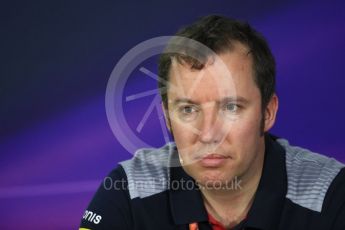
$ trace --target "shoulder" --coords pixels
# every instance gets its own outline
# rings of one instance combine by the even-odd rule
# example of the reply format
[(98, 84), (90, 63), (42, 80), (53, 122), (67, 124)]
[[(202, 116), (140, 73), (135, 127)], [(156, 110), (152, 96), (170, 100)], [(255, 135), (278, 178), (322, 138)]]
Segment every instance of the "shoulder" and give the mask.
[(124, 171), (126, 175), (130, 197), (132, 199), (139, 197), (140, 198), (144, 198), (161, 192), (166, 190), (169, 177), (169, 166), (173, 158), (173, 154), (177, 148), (173, 142), (167, 144), (160, 148), (149, 148), (139, 149), (135, 154), (133, 158), (129, 160), (121, 162), (120, 164)]
[(118, 167), (110, 172), (107, 177), (105, 177), (83, 214), (80, 225), (80, 229), (131, 229), (132, 220), (130, 208), (130, 202), (128, 192), (126, 189), (127, 185), (126, 176), (122, 168)]
[(288, 141), (284, 139), (277, 139), (278, 143), (285, 149), (286, 155), (286, 167), (288, 183), (288, 189), (286, 197), (296, 204), (314, 211), (321, 212), (326, 195), (332, 183), (345, 165), (336, 160), (300, 147), (290, 145)]

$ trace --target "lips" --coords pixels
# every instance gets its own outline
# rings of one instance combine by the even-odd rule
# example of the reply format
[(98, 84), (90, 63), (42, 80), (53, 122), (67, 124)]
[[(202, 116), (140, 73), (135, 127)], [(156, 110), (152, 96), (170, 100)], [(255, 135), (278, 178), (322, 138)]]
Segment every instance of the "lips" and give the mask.
[(225, 156), (224, 155), (212, 153), (213, 154), (207, 154), (203, 157), (201, 158), (204, 159), (216, 159), (229, 158)]
[(219, 167), (223, 165), (230, 157), (228, 156), (223, 155), (214, 153), (210, 153), (212, 154), (207, 154), (203, 157), (201, 157), (199, 161), (202, 166), (205, 167)]

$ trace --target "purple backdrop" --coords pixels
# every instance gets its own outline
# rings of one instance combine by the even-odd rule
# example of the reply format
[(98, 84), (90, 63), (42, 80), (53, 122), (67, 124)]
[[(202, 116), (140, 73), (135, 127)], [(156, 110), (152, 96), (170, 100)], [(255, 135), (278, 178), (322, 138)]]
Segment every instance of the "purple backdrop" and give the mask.
[[(198, 17), (213, 13), (218, 13), (246, 20), (265, 35), (269, 42), (277, 61), (278, 94), (280, 98), (280, 108), (276, 125), (273, 130), (274, 134), (287, 138), (290, 142), (333, 157), (345, 163), (344, 149), (345, 111), (343, 103), (345, 96), (345, 65), (344, 61), (345, 45), (345, 3), (341, 1), (326, 2), (274, 1), (243, 1), (237, 4), (226, 1), (175, 1), (171, 2), (157, 1), (142, 2), (90, 1), (13, 1), (0, 8), (1, 25), (0, 116), (0, 229), (76, 229), (86, 206), (105, 175), (120, 161), (132, 157), (114, 136), (108, 124), (105, 109), (105, 90), (112, 69), (125, 53), (140, 42), (157, 36), (171, 35), (181, 26), (189, 23)], [(151, 102), (153, 95), (130, 102), (124, 101), (126, 119), (134, 133)], [(163, 144), (164, 140), (161, 133), (157, 113), (152, 113), (138, 135), (147, 142), (155, 146)], [(125, 87), (126, 96), (155, 88), (155, 82), (136, 69)], [(152, 62), (142, 64), (154, 72), (156, 67)]]

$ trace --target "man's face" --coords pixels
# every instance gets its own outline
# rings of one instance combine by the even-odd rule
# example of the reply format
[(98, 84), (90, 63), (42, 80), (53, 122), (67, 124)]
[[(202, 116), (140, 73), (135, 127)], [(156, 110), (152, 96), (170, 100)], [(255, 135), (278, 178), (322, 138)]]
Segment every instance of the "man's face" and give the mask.
[[(188, 64), (182, 64), (173, 61), (170, 73), (168, 95), (169, 102), (166, 117), (170, 120), (170, 124), (183, 167), (188, 174), (201, 184), (209, 186), (213, 182), (224, 184), (229, 183), (236, 177), (243, 179), (253, 177), (262, 166), (264, 151), (264, 140), (261, 128), (262, 112), (260, 91), (254, 81), (251, 55), (247, 55), (248, 51), (242, 44), (236, 44), (233, 50), (219, 55), (220, 59), (225, 65), (220, 64), (218, 60), (208, 62), (202, 70), (191, 69)], [(265, 131), (273, 124), (265, 124)]]

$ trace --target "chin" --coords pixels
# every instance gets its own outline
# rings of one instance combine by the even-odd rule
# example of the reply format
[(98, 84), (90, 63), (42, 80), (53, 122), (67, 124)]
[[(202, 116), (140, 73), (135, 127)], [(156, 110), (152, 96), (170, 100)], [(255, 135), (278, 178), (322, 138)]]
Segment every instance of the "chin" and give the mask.
[(234, 177), (230, 175), (224, 175), (224, 173), (220, 172), (204, 172), (203, 174), (199, 175), (195, 178), (197, 182), (201, 184), (201, 185), (212, 184), (217, 184), (217, 186), (221, 185), (225, 185), (233, 180)]

